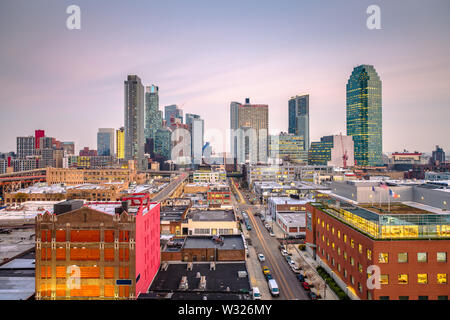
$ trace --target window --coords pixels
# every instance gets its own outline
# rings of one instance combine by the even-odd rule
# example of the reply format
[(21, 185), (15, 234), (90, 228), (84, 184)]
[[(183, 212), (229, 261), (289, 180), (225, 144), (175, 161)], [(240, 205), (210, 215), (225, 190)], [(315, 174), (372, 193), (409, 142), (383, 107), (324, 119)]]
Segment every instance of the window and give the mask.
[(322, 241), (325, 242), (325, 238), (323, 234), (322, 237)]
[(380, 295), (379, 300), (390, 300), (389, 296), (381, 296)]
[(336, 267), (338, 267), (338, 271), (341, 272), (341, 266), (338, 262), (338, 266)]
[(438, 300), (448, 300), (448, 296), (438, 296)]
[(398, 253), (398, 263), (407, 263), (408, 261), (408, 253)]
[(379, 263), (388, 263), (388, 253), (379, 253)]
[(347, 271), (348, 270), (344, 269), (344, 277), (347, 278)]
[(418, 252), (417, 254), (417, 258), (418, 262), (427, 262), (427, 253), (425, 252)]
[(339, 240), (341, 238), (341, 234), (339, 229), (337, 232), (337, 233)]
[(408, 284), (408, 275), (406, 274), (399, 274), (398, 277), (398, 283), (401, 284)]
[(358, 265), (358, 269), (361, 274), (363, 272), (363, 268), (361, 264), (359, 262)]
[(352, 275), (351, 277), (351, 282), (354, 286), (355, 282), (354, 278)]
[(383, 275), (380, 275), (380, 284), (389, 284), (389, 275), (383, 274), (385, 275), (381, 274)]
[(447, 274), (443, 273), (438, 273), (437, 276), (437, 280), (438, 284), (447, 284)]
[(447, 256), (446, 252), (437, 252), (437, 262), (446, 262), (447, 260)]
[(409, 297), (407, 296), (399, 296), (399, 300), (409, 300)]
[(339, 246), (337, 249), (338, 255), (341, 255), (341, 250)]
[(328, 227), (330, 227), (328, 223), (327, 226), (327, 230), (328, 232), (330, 228)]
[(361, 255), (363, 250), (363, 249), (361, 244), (358, 244), (358, 250)]
[(359, 292), (361, 292), (362, 294), (363, 290), (361, 283), (358, 282), (358, 288)]
[(347, 240), (347, 235), (344, 234), (344, 241), (346, 244)]
[(320, 226), (320, 218), (319, 219), (318, 217), (317, 222)]
[(372, 260), (372, 251), (369, 249), (367, 249), (367, 258), (368, 260)]
[(428, 300), (428, 296), (420, 296), (419, 295), (418, 300)]
[(332, 258), (332, 265), (335, 266), (335, 260), (336, 259)]
[(334, 251), (335, 249), (335, 244), (336, 243), (332, 242), (332, 247)]
[(322, 221), (322, 226), (324, 229), (325, 226), (324, 221)]
[(417, 280), (419, 284), (427, 284), (427, 274), (417, 274)]
[(350, 261), (352, 266), (354, 266), (354, 258), (352, 257), (350, 257)]
[(327, 246), (329, 246), (329, 239), (327, 237)]
[(353, 249), (354, 247), (354, 240), (352, 239), (350, 240), (351, 246)]
[(332, 227), (332, 232), (333, 236), (335, 233), (335, 229), (336, 228)]
[(345, 260), (347, 260), (347, 254), (344, 250), (344, 255), (343, 255)]

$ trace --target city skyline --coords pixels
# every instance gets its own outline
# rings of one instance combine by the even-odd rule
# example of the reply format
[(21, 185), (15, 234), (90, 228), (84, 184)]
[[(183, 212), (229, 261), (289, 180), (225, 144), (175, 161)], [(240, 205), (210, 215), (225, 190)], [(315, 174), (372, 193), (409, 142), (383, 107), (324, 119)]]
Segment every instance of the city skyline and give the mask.
[[(37, 128), (44, 128), (49, 135), (57, 137), (62, 141), (74, 141), (78, 150), (85, 146), (95, 149), (97, 128), (120, 128), (123, 124), (123, 79), (129, 74), (137, 74), (145, 85), (156, 84), (160, 89), (160, 109), (169, 104), (182, 105), (183, 111), (201, 115), (205, 122), (205, 131), (216, 127), (224, 131), (229, 127), (229, 122), (219, 123), (213, 119), (229, 117), (229, 103), (250, 97), (254, 104), (269, 104), (269, 128), (287, 132), (288, 101), (290, 97), (305, 93), (310, 94), (310, 141), (317, 141), (323, 135), (345, 133), (345, 85), (350, 71), (359, 64), (373, 64), (383, 80), (383, 153), (405, 150), (431, 152), (436, 144), (450, 150), (445, 106), (450, 102), (449, 80), (445, 73), (450, 63), (450, 48), (446, 28), (449, 24), (444, 14), (450, 5), (445, 2), (434, 1), (426, 5), (415, 2), (381, 3), (383, 29), (369, 31), (365, 26), (367, 3), (350, 4), (325, 2), (319, 6), (287, 2), (275, 7), (266, 2), (256, 8), (246, 2), (239, 11), (236, 3), (192, 8), (186, 11), (186, 5), (171, 6), (168, 21), (162, 21), (156, 17), (159, 12), (167, 15), (168, 8), (158, 2), (153, 12), (157, 26), (139, 19), (148, 4), (137, 4), (125, 14), (120, 9), (123, 5), (113, 1), (109, 7), (100, 1), (95, 4), (79, 1), (84, 18), (81, 31), (69, 31), (64, 27), (66, 3), (51, 6), (7, 1), (0, 5), (9, 16), (0, 15), (2, 29), (12, 30), (0, 35), (2, 42), (10, 49), (0, 53), (1, 81), (4, 85), (1, 95), (3, 116), (0, 121), (3, 137), (0, 147), (1, 152), (15, 151), (15, 137), (29, 135)], [(270, 11), (274, 18), (265, 24), (250, 27), (242, 21), (231, 27), (224, 16), (232, 13), (236, 16), (266, 17)], [(136, 22), (132, 22), (117, 33), (117, 39), (99, 41), (103, 30), (117, 30), (113, 22), (124, 22), (132, 14), (136, 14)], [(167, 31), (158, 38), (160, 43), (155, 50), (141, 54), (147, 48), (145, 33), (153, 28), (157, 31)], [(308, 13), (304, 22), (286, 23), (281, 20), (291, 15), (290, 9)], [(187, 24), (186, 37), (177, 37), (169, 23)], [(129, 50), (119, 44), (130, 29), (136, 29), (139, 34), (127, 40)], [(335, 15), (326, 28), (312, 21), (318, 17), (331, 18), (331, 12)], [(303, 46), (295, 47), (291, 40), (303, 37)], [(411, 134), (418, 126), (424, 129), (421, 134), (412, 138)], [(34, 38), (42, 38), (47, 46), (37, 46)], [(351, 28), (344, 22), (349, 16), (353, 18)], [(215, 18), (217, 22), (208, 29), (203, 28)], [(27, 94), (17, 94), (27, 86)], [(327, 30), (335, 22), (336, 30)], [(194, 40), (203, 35), (206, 41)], [(244, 49), (235, 51), (237, 44)], [(424, 19), (415, 19), (420, 13)], [(33, 51), (27, 50), (34, 44)], [(183, 48), (182, 55), (177, 48)]]

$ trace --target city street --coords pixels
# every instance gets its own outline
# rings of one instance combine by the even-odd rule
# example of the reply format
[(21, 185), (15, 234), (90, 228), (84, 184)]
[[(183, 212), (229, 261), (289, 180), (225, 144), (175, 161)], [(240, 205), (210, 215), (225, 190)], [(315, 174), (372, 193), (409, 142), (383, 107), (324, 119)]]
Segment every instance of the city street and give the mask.
[[(260, 219), (255, 217), (254, 214), (258, 210), (258, 206), (250, 205), (244, 197), (239, 189), (236, 189), (238, 194), (239, 199), (233, 198), (234, 205), (239, 218), (241, 218), (241, 211), (246, 211), (249, 217), (252, 229), (248, 233), (250, 236), (252, 244), (257, 254), (260, 253), (264, 254), (266, 261), (261, 263), (257, 260), (258, 263), (269, 268), (273, 278), (276, 280), (280, 290), (280, 299), (293, 300), (309, 300), (309, 298), (301, 286), (296, 276), (282, 255), (279, 249), (280, 244), (275, 237), (271, 237)], [(235, 183), (232, 179), (230, 183)], [(261, 275), (263, 271), (260, 269)]]

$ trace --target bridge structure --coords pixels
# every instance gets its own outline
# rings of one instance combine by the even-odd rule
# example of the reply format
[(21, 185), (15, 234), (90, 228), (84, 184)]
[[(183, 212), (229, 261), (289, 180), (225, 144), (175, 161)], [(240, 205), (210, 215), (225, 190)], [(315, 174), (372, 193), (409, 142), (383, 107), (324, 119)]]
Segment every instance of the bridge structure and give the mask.
[(36, 169), (32, 170), (0, 174), (0, 203), (3, 203), (4, 194), (8, 192), (13, 192), (23, 188), (25, 188), (39, 182), (46, 182), (47, 175), (46, 174), (46, 169)]

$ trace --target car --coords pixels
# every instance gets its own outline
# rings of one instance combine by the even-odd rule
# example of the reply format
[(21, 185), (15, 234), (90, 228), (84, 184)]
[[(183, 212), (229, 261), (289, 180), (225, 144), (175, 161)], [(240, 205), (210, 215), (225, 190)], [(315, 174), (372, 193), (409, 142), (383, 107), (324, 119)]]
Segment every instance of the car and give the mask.
[(260, 262), (264, 262), (265, 260), (265, 256), (264, 255), (260, 253), (259, 255), (258, 253), (258, 258)]
[(298, 274), (297, 277), (300, 282), (304, 282), (305, 280), (304, 276), (302, 274)]
[(270, 271), (268, 267), (267, 266), (263, 266), (262, 269), (262, 270), (264, 274), (265, 275), (270, 274)]
[(291, 267), (294, 266), (296, 266), (295, 261), (293, 260), (289, 260), (289, 263)]
[(283, 256), (288, 256), (288, 252), (284, 249), (283, 250), (282, 248), (281, 253)]
[(275, 237), (275, 234), (272, 232), (271, 232), (268, 234), (272, 237)]
[(291, 265), (291, 268), (294, 273), (300, 273), (300, 271), (299, 267), (298, 267), (295, 265)]
[(317, 300), (318, 298), (316, 294), (314, 292), (310, 291), (308, 292), (308, 296), (309, 296), (311, 300)]
[(273, 279), (272, 275), (270, 273), (266, 275), (266, 279), (269, 280)]
[(290, 258), (292, 257), (288, 255), (286, 256), (285, 257), (286, 261), (289, 262), (290, 262), (292, 258)]
[(265, 225), (266, 230), (267, 229), (271, 228), (270, 227), (270, 226), (267, 222)]
[(301, 284), (304, 290), (306, 291), (310, 291), (310, 287), (308, 283), (306, 282), (302, 282)]
[(252, 293), (253, 297), (253, 300), (261, 300), (261, 294), (258, 287), (253, 287)]

